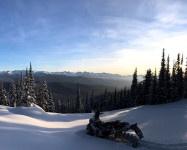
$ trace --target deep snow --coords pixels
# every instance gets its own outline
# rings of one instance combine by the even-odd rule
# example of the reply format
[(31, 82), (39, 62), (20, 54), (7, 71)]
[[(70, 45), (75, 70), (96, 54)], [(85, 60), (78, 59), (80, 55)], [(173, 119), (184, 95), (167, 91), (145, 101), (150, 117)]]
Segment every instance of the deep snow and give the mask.
[[(84, 130), (89, 120), (94, 114), (67, 114), (45, 113), (39, 106), (34, 105), (31, 107), (24, 107), (12, 108), (5, 106), (0, 106), (0, 150), (122, 150), (126, 149), (129, 150), (134, 149), (127, 145), (106, 140), (94, 137), (84, 134)], [(130, 124), (137, 122), (139, 126), (144, 134), (145, 138), (141, 140), (140, 146), (136, 149), (147, 150), (154, 149), (163, 150), (169, 149), (176, 150), (180, 149), (182, 150), (187, 149), (187, 100), (183, 100), (174, 103), (152, 106), (148, 105), (108, 112), (105, 112), (100, 118), (104, 121), (120, 120), (129, 122)]]

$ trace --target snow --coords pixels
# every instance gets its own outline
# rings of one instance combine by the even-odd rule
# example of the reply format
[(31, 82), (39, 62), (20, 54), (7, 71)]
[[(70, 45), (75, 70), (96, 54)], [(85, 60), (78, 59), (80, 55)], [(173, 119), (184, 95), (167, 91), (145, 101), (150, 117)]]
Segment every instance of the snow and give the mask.
[[(30, 107), (24, 107), (12, 108), (5, 106), (0, 106), (0, 150), (125, 150), (133, 150), (135, 149), (127, 145), (106, 140), (90, 136), (85, 134), (84, 130), (89, 120), (94, 114), (68, 114), (46, 113), (38, 105), (33, 105)], [(106, 112), (101, 116), (101, 120), (106, 121), (120, 120), (128, 122), (132, 124), (137, 122), (139, 126), (144, 134), (145, 138), (140, 141), (140, 146), (136, 149), (147, 150), (153, 149), (162, 150), (170, 149), (175, 150), (182, 150), (187, 149), (187, 100), (182, 100), (178, 102), (167, 104), (150, 106), (150, 105), (131, 108), (107, 112)]]

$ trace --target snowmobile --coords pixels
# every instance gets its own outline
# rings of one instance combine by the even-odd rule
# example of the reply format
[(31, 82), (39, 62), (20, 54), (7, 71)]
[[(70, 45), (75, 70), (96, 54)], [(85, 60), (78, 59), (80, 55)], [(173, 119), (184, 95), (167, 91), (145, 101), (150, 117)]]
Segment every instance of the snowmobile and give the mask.
[[(143, 134), (139, 128), (138, 129), (137, 123), (131, 125), (127, 122), (122, 122), (118, 120), (110, 122), (102, 122), (99, 118), (100, 114), (103, 114), (99, 112), (101, 111), (96, 111), (95, 114), (92, 119), (89, 120), (89, 123), (86, 128), (87, 134), (101, 138), (109, 139), (110, 140), (131, 145), (133, 147), (137, 147), (138, 145), (138, 141), (144, 137)], [(126, 132), (129, 130), (133, 130), (136, 134), (137, 135)]]

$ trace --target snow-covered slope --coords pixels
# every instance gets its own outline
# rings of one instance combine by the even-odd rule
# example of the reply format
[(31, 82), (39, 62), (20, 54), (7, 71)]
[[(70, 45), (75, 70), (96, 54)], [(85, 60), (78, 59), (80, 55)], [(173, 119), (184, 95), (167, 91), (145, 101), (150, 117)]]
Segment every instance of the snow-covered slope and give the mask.
[[(94, 114), (66, 114), (46, 113), (39, 106), (34, 105), (33, 107), (25, 108), (24, 107), (12, 108), (5, 106), (0, 106), (0, 150), (122, 150), (126, 149), (130, 150), (135, 148), (126, 145), (90, 136), (84, 134), (84, 130), (89, 119)], [(154, 149), (163, 150), (170, 149), (175, 150), (182, 149), (187, 149), (187, 100), (183, 100), (174, 103), (151, 106), (142, 106), (126, 109), (116, 111), (106, 112), (102, 115), (101, 119), (104, 121), (118, 120), (127, 121), (134, 124), (136, 121), (146, 137), (142, 140), (140, 146), (136, 149), (147, 150)]]

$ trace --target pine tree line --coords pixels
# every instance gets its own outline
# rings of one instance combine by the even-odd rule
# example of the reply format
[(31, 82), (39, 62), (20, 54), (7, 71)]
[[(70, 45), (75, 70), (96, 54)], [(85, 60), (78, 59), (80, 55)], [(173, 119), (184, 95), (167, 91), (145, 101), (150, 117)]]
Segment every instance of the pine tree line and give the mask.
[(26, 67), (26, 72), (24, 77), (21, 71), (20, 79), (19, 77), (16, 82), (12, 82), (10, 85), (10, 87), (8, 93), (6, 90), (3, 86), (3, 83), (0, 92), (0, 105), (4, 105), (13, 107), (24, 106), (28, 107), (29, 106), (33, 103), (37, 104), (38, 105), (44, 109), (44, 110), (49, 112), (53, 112), (55, 111), (55, 107), (51, 91), (49, 91), (47, 85), (46, 81), (43, 81), (40, 85), (39, 87), (36, 87), (34, 79), (32, 72), (32, 66), (30, 62), (30, 66), (29, 71)]
[(98, 96), (94, 96), (93, 91), (89, 96), (87, 93), (86, 97), (81, 97), (80, 89), (77, 83), (77, 94), (76, 101), (69, 101), (65, 103), (59, 105), (59, 112), (68, 113), (75, 113), (79, 112), (86, 113), (90, 112), (93, 110), (98, 109), (101, 111), (108, 111), (118, 109), (126, 108), (134, 106), (150, 104), (152, 105), (156, 104), (160, 104), (172, 102), (180, 100), (182, 98), (187, 98), (187, 61), (186, 64), (185, 70), (183, 73), (183, 55), (178, 54), (177, 60), (173, 62), (172, 70), (170, 67), (170, 59), (168, 54), (167, 60), (165, 57), (165, 50), (163, 49), (162, 57), (161, 62), (161, 66), (158, 76), (156, 69), (153, 73), (151, 69), (147, 70), (144, 76), (144, 80), (138, 83), (137, 72), (137, 67), (134, 71), (132, 83), (130, 89), (125, 88), (119, 91), (115, 88), (114, 92), (108, 92), (106, 88), (104, 93)]

